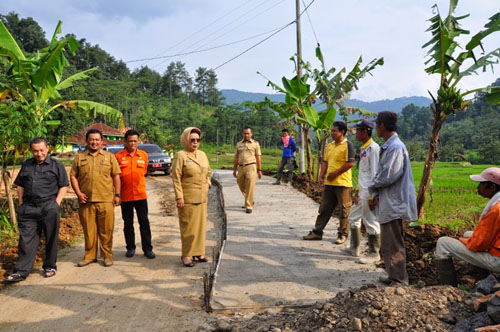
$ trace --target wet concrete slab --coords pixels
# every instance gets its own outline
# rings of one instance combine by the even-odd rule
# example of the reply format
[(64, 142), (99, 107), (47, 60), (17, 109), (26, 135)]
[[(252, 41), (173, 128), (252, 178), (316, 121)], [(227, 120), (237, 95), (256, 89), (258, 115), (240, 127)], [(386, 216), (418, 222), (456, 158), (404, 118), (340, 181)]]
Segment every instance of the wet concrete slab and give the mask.
[[(222, 310), (306, 305), (335, 296), (337, 292), (371, 283), (375, 283), (379, 276), (384, 275), (383, 270), (373, 264), (363, 265), (356, 263), (357, 259), (342, 252), (346, 245), (335, 245), (331, 242), (336, 239), (338, 220), (333, 217), (327, 227), (322, 241), (305, 241), (301, 238), (312, 229), (317, 215), (319, 205), (302, 193), (290, 187), (271, 185), (276, 179), (265, 176), (257, 182), (253, 214), (247, 214), (243, 208), (243, 197), (239, 190), (231, 171), (217, 170), (216, 176), (222, 185), (227, 216), (227, 239), (222, 255), (222, 259), (216, 275), (211, 307), (215, 310)], [(362, 249), (366, 248), (366, 238), (362, 243)]]

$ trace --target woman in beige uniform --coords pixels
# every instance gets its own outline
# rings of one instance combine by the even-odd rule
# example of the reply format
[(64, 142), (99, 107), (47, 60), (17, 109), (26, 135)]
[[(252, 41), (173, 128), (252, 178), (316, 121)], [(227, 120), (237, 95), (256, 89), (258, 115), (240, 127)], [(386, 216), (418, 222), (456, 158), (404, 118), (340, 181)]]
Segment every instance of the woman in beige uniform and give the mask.
[(211, 185), (211, 170), (207, 156), (203, 151), (198, 150), (201, 138), (201, 130), (192, 126), (185, 129), (180, 138), (184, 149), (176, 153), (173, 164), (172, 177), (175, 193), (178, 212), (182, 246), (182, 262), (185, 267), (194, 267), (194, 261), (207, 262), (205, 255), (206, 223), (207, 215), (207, 202), (208, 190)]

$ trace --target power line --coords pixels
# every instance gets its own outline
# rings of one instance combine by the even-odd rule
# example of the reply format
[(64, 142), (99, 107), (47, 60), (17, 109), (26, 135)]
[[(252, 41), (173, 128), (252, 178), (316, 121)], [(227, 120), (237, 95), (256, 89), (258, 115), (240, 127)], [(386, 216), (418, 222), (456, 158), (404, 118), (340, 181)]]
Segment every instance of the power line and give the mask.
[[(295, 23), (296, 23), (297, 20), (295, 19), (269, 36), (258, 42), (245, 50), (237, 55), (226, 61), (213, 69), (215, 71), (230, 62), (231, 62), (249, 51), (266, 41), (286, 28), (291, 25)], [(299, 17), (316, 1), (312, 0), (304, 9), (300, 14)]]
[[(307, 10), (307, 6), (306, 8), (306, 12), (308, 19), (311, 28), (317, 44), (319, 46), (320, 44), (315, 31), (313, 24), (308, 11)], [(306, 6), (304, 0), (302, 0), (303, 5)]]
[(268, 34), (277, 30), (281, 28), (277, 28), (266, 32), (255, 35), (239, 40), (224, 44), (204, 49), (199, 49), (192, 51), (183, 53), (179, 53), (170, 55), (160, 56), (148, 58), (138, 59), (133, 60), (125, 61), (125, 63), (129, 63), (138, 62), (149, 61), (153, 60), (170, 58), (178, 56), (182, 56), (191, 54), (204, 52), (232, 45), (249, 40)]
[[(207, 38), (217, 33), (223, 29), (237, 21), (241, 18), (255, 10), (265, 3), (269, 1), (268, 0), (264, 0), (260, 2), (255, 6), (248, 11), (229, 22), (216, 29), (215, 31), (211, 32), (207, 35), (196, 41), (190, 45), (186, 47), (180, 51), (181, 53), (185, 52), (194, 46), (201, 42), (202, 42)], [(152, 67), (157, 68), (164, 64), (167, 61), (163, 61)], [(204, 30), (202, 29), (201, 29), (197, 31)]]
[(223, 15), (206, 25), (192, 33), (187, 37), (183, 39), (179, 42), (156, 55), (155, 57), (157, 57), (178, 46), (182, 44), (198, 33), (213, 25), (219, 21), (233, 12), (239, 9), (252, 1), (253, 0), (247, 0), (238, 6), (230, 10), (230, 11)]

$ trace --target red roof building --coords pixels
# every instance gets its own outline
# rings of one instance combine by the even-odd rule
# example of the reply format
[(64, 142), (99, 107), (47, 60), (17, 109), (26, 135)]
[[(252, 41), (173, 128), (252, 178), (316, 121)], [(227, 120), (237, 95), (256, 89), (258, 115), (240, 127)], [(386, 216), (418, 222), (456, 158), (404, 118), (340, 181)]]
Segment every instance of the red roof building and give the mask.
[(123, 142), (124, 134), (129, 128), (116, 129), (102, 123), (94, 123), (83, 130), (78, 132), (72, 137), (68, 138), (68, 142), (73, 144), (82, 145), (86, 145), (85, 135), (88, 130), (92, 129), (96, 129), (100, 130), (103, 134), (103, 139), (102, 144), (103, 146), (110, 145), (122, 144)]

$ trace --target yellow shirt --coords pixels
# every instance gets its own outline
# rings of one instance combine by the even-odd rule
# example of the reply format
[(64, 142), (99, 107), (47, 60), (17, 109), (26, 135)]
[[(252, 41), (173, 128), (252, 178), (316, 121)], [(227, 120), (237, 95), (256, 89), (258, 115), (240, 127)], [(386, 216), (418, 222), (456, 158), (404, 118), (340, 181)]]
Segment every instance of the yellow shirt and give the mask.
[(94, 157), (89, 150), (86, 150), (76, 156), (72, 165), (70, 176), (76, 176), (81, 192), (87, 195), (89, 202), (112, 202), (114, 198), (114, 188), (112, 178), (113, 175), (117, 175), (121, 173), (118, 163), (114, 155), (109, 152), (101, 150), (100, 149)]
[[(325, 152), (324, 159), (328, 164), (328, 168), (326, 173), (326, 177), (330, 173), (340, 168), (347, 162), (354, 162), (355, 159), (354, 154), (354, 148), (351, 142), (344, 138), (342, 142), (338, 144), (332, 142), (326, 146)], [(325, 185), (341, 186), (346, 187), (352, 187), (352, 173), (350, 168), (349, 170), (341, 174), (331, 181), (325, 180)]]
[(261, 152), (259, 143), (255, 140), (251, 139), (250, 141), (245, 141), (243, 140), (237, 143), (236, 148), (236, 152), (238, 155), (238, 165), (243, 166), (252, 163), (256, 163), (256, 156), (261, 156)]

